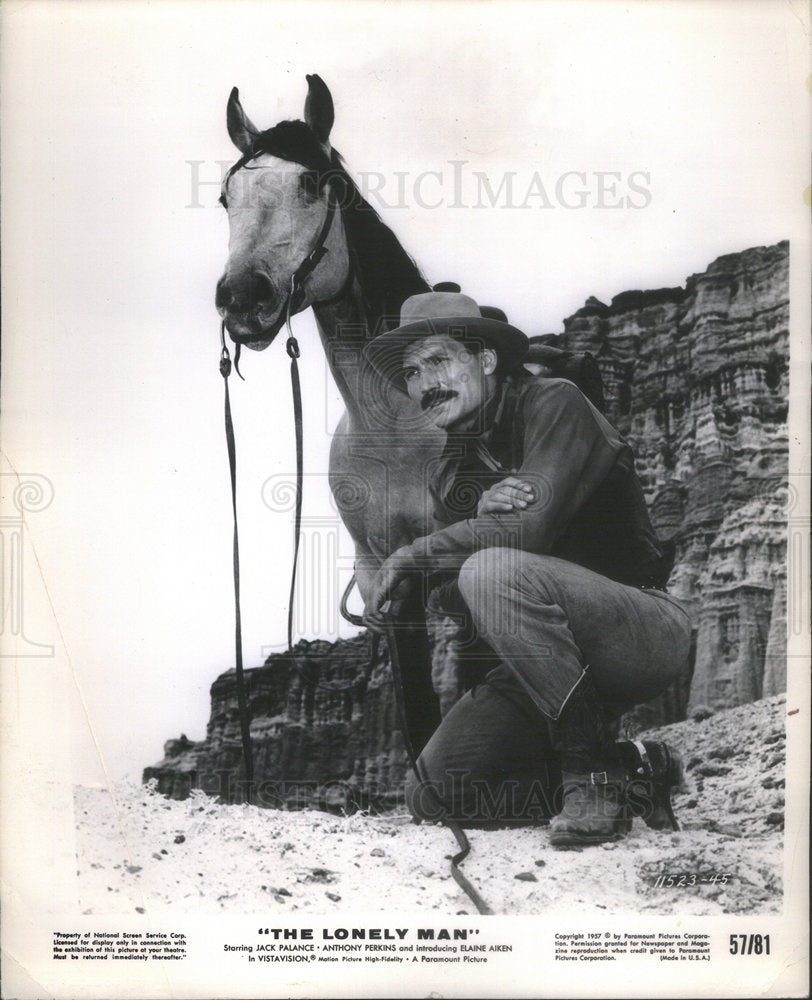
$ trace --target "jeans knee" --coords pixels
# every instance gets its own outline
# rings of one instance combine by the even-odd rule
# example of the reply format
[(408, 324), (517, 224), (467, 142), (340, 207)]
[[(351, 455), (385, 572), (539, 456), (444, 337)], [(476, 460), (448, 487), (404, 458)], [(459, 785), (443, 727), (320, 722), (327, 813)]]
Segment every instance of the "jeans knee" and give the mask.
[(517, 559), (517, 550), (496, 547), (482, 549), (470, 556), (463, 564), (460, 570), (458, 583), (460, 592), (472, 613), (476, 615), (478, 608), (486, 607), (509, 577), (514, 576)]
[(481, 549), (468, 558), (461, 568), (458, 581), (459, 589), (477, 625), (483, 627), (498, 620), (504, 624), (505, 614), (512, 618), (519, 615), (529, 600), (533, 607), (558, 605), (560, 600), (557, 576), (560, 572), (561, 561), (552, 557), (542, 556), (513, 548), (494, 547)]

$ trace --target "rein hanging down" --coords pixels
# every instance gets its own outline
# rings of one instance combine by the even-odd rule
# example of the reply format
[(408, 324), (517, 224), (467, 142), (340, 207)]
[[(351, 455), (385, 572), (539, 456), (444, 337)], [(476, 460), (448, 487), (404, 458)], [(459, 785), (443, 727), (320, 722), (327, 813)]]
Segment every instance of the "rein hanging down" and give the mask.
[[(287, 632), (288, 650), (292, 649), (296, 576), (300, 544), (303, 483), (303, 423), (301, 385), (298, 367), (300, 348), (290, 326), (294, 303), (302, 290), (302, 284), (328, 252), (325, 242), (332, 226), (336, 209), (331, 190), (328, 195), (327, 211), (314, 245), (292, 275), (288, 294), (283, 309), (287, 331), (286, 351), (291, 361), (290, 367), (296, 443), (296, 475), (294, 547), (288, 607)], [(238, 523), (236, 496), (236, 448), (228, 384), (232, 363), (226, 342), (226, 323), (222, 320), (220, 334), (221, 347), (219, 369), (224, 381), (224, 404), (225, 426), (231, 485), (233, 520), (233, 563), (235, 614), (235, 665), (242, 748), (245, 768), (247, 802), (253, 799), (253, 760), (243, 663), (241, 617)], [(233, 366), (242, 379), (238, 366), (240, 345), (247, 340), (241, 339), (237, 344)], [(244, 163), (251, 157), (244, 157)]]

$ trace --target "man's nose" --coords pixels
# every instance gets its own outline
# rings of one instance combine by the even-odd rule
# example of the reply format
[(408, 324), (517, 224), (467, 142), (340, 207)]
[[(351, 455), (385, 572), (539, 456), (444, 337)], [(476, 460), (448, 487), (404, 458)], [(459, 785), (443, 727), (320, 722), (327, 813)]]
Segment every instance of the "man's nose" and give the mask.
[(423, 395), (427, 392), (434, 389), (444, 389), (445, 387), (442, 380), (437, 373), (427, 370), (419, 374), (419, 386), (420, 390)]
[(418, 398), (422, 404), (429, 400), (430, 398), (443, 391), (443, 387), (437, 379), (430, 378), (421, 386)]

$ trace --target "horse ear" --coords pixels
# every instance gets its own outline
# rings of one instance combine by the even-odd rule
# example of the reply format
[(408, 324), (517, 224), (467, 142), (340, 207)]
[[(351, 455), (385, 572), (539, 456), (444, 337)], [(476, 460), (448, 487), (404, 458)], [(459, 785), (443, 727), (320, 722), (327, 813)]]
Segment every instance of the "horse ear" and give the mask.
[(230, 138), (235, 145), (243, 154), (247, 152), (255, 139), (261, 134), (245, 114), (240, 103), (238, 88), (234, 87), (231, 92), (227, 107), (227, 127)]
[(308, 93), (305, 103), (305, 121), (322, 144), (327, 145), (329, 141), (329, 137), (334, 121), (334, 104), (328, 87), (317, 74), (305, 75), (308, 83)]

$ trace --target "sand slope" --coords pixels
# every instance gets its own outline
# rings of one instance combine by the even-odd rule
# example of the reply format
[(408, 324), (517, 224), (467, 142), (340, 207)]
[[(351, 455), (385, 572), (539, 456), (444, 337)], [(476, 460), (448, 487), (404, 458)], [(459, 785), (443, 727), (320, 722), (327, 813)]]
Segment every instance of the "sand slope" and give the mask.
[[(87, 914), (146, 912), (154, 916), (176, 913), (338, 913), (351, 910), (386, 911), (437, 910), (447, 914), (474, 913), (474, 907), (450, 876), (448, 857), (458, 849), (452, 834), (440, 825), (414, 825), (406, 813), (375, 817), (362, 814), (340, 817), (313, 811), (292, 813), (218, 804), (200, 792), (182, 802), (166, 800), (145, 786), (123, 784), (111, 789), (77, 787), (75, 794), (79, 909)], [(780, 696), (657, 731), (680, 749), (688, 766), (686, 788), (674, 799), (681, 832), (654, 832), (636, 819), (631, 833), (619, 843), (560, 852), (549, 847), (544, 827), (469, 832), (473, 851), (462, 867), (496, 914), (539, 914), (558, 907), (573, 911), (704, 914), (777, 912), (781, 909), (786, 699)], [(679, 888), (655, 888), (658, 874), (680, 873), (729, 874), (727, 882)]]

